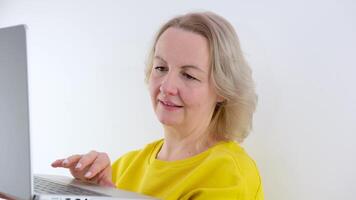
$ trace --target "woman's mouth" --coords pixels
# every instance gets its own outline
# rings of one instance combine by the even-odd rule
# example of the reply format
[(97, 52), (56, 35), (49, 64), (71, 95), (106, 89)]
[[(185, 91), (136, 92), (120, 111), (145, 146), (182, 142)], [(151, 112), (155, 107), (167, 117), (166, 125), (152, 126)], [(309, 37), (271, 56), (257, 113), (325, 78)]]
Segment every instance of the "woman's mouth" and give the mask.
[(169, 101), (164, 101), (158, 100), (159, 102), (166, 110), (173, 111), (177, 110), (183, 107), (184, 106), (180, 106), (173, 103)]

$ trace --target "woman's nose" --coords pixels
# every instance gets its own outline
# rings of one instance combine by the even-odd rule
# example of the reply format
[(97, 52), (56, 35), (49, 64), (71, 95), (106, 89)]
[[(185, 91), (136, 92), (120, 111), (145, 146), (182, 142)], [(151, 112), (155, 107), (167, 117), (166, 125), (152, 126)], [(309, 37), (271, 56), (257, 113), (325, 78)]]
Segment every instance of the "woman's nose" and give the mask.
[(170, 74), (167, 74), (165, 78), (163, 80), (160, 87), (160, 92), (166, 95), (174, 96), (178, 94), (177, 81), (175, 77)]

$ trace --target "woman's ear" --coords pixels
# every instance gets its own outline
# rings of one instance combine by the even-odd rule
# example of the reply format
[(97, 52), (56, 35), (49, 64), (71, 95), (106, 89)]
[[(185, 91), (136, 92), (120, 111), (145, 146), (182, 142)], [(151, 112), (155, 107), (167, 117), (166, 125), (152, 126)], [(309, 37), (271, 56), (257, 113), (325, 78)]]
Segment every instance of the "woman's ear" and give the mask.
[(217, 103), (223, 103), (225, 100), (225, 98), (219, 95), (218, 95), (217, 99)]

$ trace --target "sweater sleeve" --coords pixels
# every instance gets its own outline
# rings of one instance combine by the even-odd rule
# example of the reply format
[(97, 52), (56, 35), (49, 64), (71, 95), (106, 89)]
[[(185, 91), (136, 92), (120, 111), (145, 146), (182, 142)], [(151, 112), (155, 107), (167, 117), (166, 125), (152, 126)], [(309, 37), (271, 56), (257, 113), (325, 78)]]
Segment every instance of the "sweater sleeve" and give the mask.
[(139, 151), (132, 151), (125, 154), (116, 160), (112, 165), (112, 182), (116, 185), (117, 182), (120, 177), (128, 167), (128, 166), (131, 162), (131, 161)]

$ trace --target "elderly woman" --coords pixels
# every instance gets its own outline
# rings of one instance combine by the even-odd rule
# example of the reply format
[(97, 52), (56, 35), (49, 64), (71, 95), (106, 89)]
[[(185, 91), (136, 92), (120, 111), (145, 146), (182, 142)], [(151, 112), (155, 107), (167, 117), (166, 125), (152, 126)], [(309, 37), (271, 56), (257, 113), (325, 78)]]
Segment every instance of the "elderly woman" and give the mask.
[(90, 182), (145, 194), (164, 199), (237, 199), (242, 200), (263, 199), (263, 194), (261, 180), (255, 163), (239, 144), (245, 139), (251, 130), (253, 114), (256, 106), (256, 96), (251, 71), (242, 54), (237, 36), (231, 24), (223, 18), (211, 12), (191, 13), (173, 18), (161, 27), (155, 39), (149, 56), (146, 68), (146, 80), (148, 84), (153, 108), (164, 129), (164, 138), (147, 145), (142, 149), (130, 152), (124, 155), (111, 164), (107, 154), (93, 151), (83, 155), (74, 155), (64, 159), (56, 160), (51, 166), (69, 168), (73, 176), (84, 181)]

